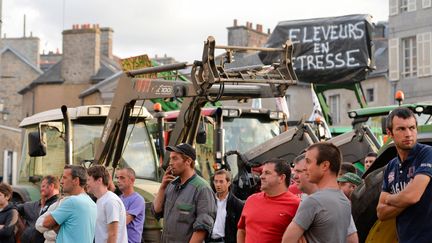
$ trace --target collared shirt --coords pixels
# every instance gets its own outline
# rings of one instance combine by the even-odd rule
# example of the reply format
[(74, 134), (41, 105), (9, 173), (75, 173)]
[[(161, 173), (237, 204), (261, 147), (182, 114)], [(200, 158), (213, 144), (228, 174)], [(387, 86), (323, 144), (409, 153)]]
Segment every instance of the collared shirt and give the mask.
[(46, 200), (44, 207), (40, 209), (40, 215), (44, 214), (52, 204), (58, 200), (58, 196), (57, 194), (50, 197), (50, 198)]
[(162, 234), (162, 242), (189, 242), (190, 239), (194, 231), (201, 230), (207, 231), (207, 233), (210, 233), (213, 227), (217, 209), (216, 208), (216, 200), (214, 194), (209, 185), (203, 178), (195, 174), (184, 183), (182, 185), (179, 177), (173, 180), (167, 187), (165, 191), (165, 198), (162, 213), (156, 213), (155, 215), (159, 220), (163, 215), (164, 221), (164, 228)]
[(216, 196), (217, 202), (217, 211), (216, 218), (211, 238), (215, 239), (225, 237), (225, 224), (227, 212), (226, 210), (228, 195), (227, 193), (227, 196), (223, 199), (222, 200), (217, 197)]
[[(411, 150), (406, 160), (402, 162), (398, 156), (389, 162), (384, 172), (384, 176), (382, 191), (384, 191), (392, 194), (396, 194), (405, 189), (408, 184), (413, 180), (416, 175), (421, 174), (432, 177), (432, 147), (427, 145), (417, 143)], [(432, 200), (432, 179), (427, 186), (419, 202), (416, 203), (407, 208), (397, 216), (396, 220), (399, 242), (429, 242), (432, 237), (432, 226), (431, 222), (432, 214), (432, 207), (429, 205)]]

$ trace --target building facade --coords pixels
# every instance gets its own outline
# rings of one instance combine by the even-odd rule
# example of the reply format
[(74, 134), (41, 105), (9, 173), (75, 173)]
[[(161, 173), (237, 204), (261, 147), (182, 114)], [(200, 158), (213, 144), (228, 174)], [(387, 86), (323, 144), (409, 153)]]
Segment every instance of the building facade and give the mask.
[(63, 105), (74, 107), (86, 104), (99, 104), (103, 103), (100, 97), (91, 97), (85, 101), (80, 95), (83, 91), (94, 85), (99, 83), (120, 70), (119, 64), (112, 52), (112, 38), (113, 30), (110, 28), (101, 28), (97, 25), (84, 24), (86, 25), (73, 25), (72, 29), (63, 31), (63, 50), (62, 54), (56, 53), (57, 54), (42, 55), (43, 64), (48, 66), (45, 72), (19, 91), (23, 98), (23, 110), (26, 117), (46, 110), (59, 108)]
[(430, 83), (432, 80), (432, 66), (431, 62), (432, 58), (432, 25), (430, 24), (432, 20), (432, 0), (389, 0), (389, 38), (388, 42), (389, 48), (389, 79), (394, 85), (398, 89), (402, 90), (405, 94), (405, 103), (431, 100), (430, 95), (432, 91), (432, 86)]
[(12, 178), (12, 174), (16, 174), (17, 164), (21, 155), (21, 130), (17, 127), (25, 115), (22, 113), (22, 98), (17, 92), (33, 80), (43, 73), (39, 66), (39, 37), (31, 37), (11, 38), (2, 38), (0, 44), (0, 57), (1, 61), (0, 70), (0, 152), (0, 168), (4, 171), (0, 175), (7, 183), (13, 183)]

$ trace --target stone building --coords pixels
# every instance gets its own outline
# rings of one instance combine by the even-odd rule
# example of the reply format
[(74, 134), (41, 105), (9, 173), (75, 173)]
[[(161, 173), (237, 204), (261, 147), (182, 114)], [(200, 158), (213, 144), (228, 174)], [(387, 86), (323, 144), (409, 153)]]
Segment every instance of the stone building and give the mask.
[(263, 26), (260, 24), (256, 24), (255, 30), (253, 27), (253, 23), (249, 22), (246, 22), (246, 25), (238, 25), (237, 19), (234, 19), (233, 26), (227, 27), (228, 33), (228, 45), (235, 46), (259, 47), (262, 47), (267, 41), (268, 37), (270, 34), (270, 29), (267, 30), (267, 33), (263, 32)]
[(37, 77), (43, 73), (39, 66), (39, 38), (35, 37), (22, 37), (20, 38), (2, 38), (0, 44), (0, 57), (1, 61), (0, 70), (1, 75), (0, 80), (1, 84), (0, 89), (0, 153), (3, 155), (0, 158), (0, 168), (2, 168), (3, 173), (0, 174), (7, 182), (12, 183), (10, 179), (13, 171), (15, 172), (17, 167), (17, 162), (21, 156), (20, 152), (21, 148), (21, 130), (17, 127), (25, 115), (22, 112), (22, 98), (17, 92)]
[[(104, 102), (98, 97), (94, 97), (86, 101), (79, 97), (81, 92), (109, 77), (120, 70), (119, 64), (112, 53), (112, 36), (113, 30), (110, 28), (101, 28), (97, 25), (87, 25), (73, 25), (73, 29), (63, 30), (63, 53), (61, 57), (52, 57), (43, 56), (47, 63), (51, 62), (51, 66), (41, 75), (35, 79), (28, 85), (19, 91), (23, 98), (23, 106), (24, 114), (27, 116), (46, 110), (58, 108), (64, 105), (73, 107), (85, 104), (99, 104)], [(58, 63), (52, 64), (57, 59)]]
[(432, 80), (432, 25), (430, 24), (432, 20), (432, 0), (389, 0), (389, 38), (388, 42), (389, 48), (389, 79), (396, 88), (402, 90), (405, 94), (405, 103), (424, 101), (431, 101), (432, 86), (430, 83)]

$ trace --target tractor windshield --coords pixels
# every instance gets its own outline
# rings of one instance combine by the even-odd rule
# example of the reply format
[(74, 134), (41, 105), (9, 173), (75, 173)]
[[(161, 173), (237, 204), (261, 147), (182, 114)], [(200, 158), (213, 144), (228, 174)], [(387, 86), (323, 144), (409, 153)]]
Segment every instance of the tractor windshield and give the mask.
[[(157, 179), (155, 150), (149, 135), (143, 121), (133, 124), (129, 124), (121, 159), (118, 166), (125, 167), (130, 167), (135, 170), (137, 178), (142, 178), (156, 181)], [(47, 126), (44, 130), (47, 143), (46, 156), (38, 157), (30, 157), (27, 153), (28, 148), (23, 148), (22, 161), (20, 171), (20, 180), (27, 180), (31, 176), (35, 176), (52, 175), (61, 176), (65, 162), (65, 150), (64, 135), (63, 131), (59, 131), (58, 127), (62, 127), (62, 123), (60, 122), (55, 126)], [(73, 125), (72, 129), (73, 135), (73, 164), (83, 164), (88, 161), (92, 161), (94, 157), (95, 145), (102, 132), (103, 127), (103, 123), (90, 124), (73, 121)], [(26, 128), (26, 133), (37, 131), (37, 125)], [(27, 147), (27, 142), (22, 145)], [(51, 122), (52, 125), (57, 122)]]
[(257, 146), (279, 134), (280, 134), (280, 128), (277, 120), (261, 119), (254, 117), (239, 117), (225, 120), (224, 119), (225, 138), (225, 151), (236, 150), (240, 152), (245, 152), (252, 148)]

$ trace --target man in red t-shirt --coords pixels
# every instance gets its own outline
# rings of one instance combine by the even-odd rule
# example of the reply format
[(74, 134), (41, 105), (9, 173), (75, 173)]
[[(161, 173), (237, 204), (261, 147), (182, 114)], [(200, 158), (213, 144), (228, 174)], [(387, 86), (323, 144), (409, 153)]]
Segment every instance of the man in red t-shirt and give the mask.
[(261, 192), (252, 195), (247, 199), (238, 225), (237, 240), (238, 243), (250, 243), (255, 242), (266, 243), (281, 242), (284, 231), (294, 217), (300, 202), (298, 197), (287, 190), (290, 183), (291, 170), (289, 165), (285, 160), (277, 159), (273, 159), (264, 163), (262, 173), (260, 177), (261, 181)]

